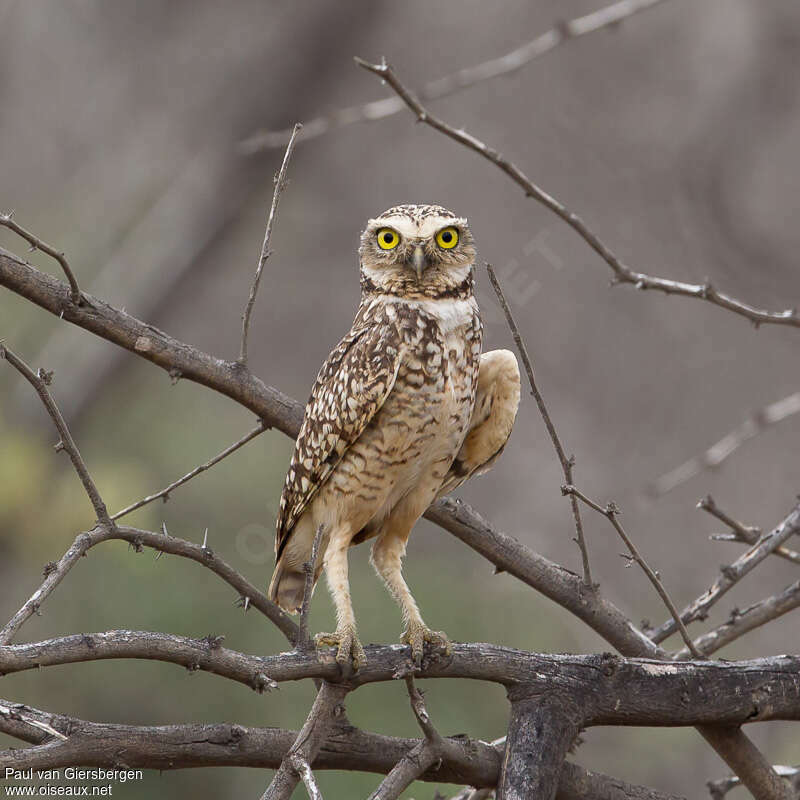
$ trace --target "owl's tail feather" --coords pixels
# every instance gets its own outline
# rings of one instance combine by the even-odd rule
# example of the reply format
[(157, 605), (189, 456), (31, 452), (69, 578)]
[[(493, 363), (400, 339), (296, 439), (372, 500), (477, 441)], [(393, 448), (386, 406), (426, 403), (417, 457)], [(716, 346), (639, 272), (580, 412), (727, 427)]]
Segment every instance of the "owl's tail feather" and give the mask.
[(270, 583), (268, 591), (269, 598), (288, 613), (299, 613), (302, 605), (306, 579), (305, 572), (292, 570), (281, 560), (277, 564)]

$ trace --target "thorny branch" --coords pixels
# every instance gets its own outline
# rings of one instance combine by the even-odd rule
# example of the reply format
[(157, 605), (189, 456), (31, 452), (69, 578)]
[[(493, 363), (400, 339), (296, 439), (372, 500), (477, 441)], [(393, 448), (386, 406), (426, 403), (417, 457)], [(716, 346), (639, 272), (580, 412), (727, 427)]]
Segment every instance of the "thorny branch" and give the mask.
[(98, 521), (111, 525), (107, 509), (91, 477), (64, 419), (47, 387), (52, 379), (52, 374), (40, 369), (37, 374), (20, 358), (0, 342), (0, 359), (4, 359), (19, 372), (35, 389), (62, 438), (56, 446), (56, 450), (64, 449), (68, 454), (94, 509)]
[(243, 365), (247, 365), (248, 355), (248, 340), (251, 316), (255, 302), (264, 267), (271, 254), (270, 243), (274, 221), (276, 217), (279, 201), (287, 182), (286, 178), (288, 167), (295, 145), (297, 137), (303, 126), (299, 124), (295, 124), (288, 142), (280, 169), (275, 179), (275, 187), (259, 259), (254, 279), (242, 317), (242, 329), (239, 362)]
[[(501, 305), (514, 340), (523, 362), (531, 389), (560, 463), (566, 484), (573, 484), (574, 456), (567, 457), (564, 450), (535, 379), (533, 368), (528, 352), (503, 291), (491, 264), (486, 263), (486, 267), (492, 286)], [(575, 496), (570, 495), (570, 502), (577, 536), (576, 540), (582, 556), (584, 582), (587, 588), (593, 588), (589, 558), (579, 507)]]
[[(764, 625), (800, 606), (800, 579), (791, 584), (778, 594), (766, 598), (743, 609), (734, 608), (724, 623), (698, 637), (694, 642), (695, 648), (701, 652), (704, 656), (708, 656), (739, 638), (748, 632)], [(683, 649), (676, 653), (674, 658), (680, 659), (689, 658), (689, 650)]]
[(418, 121), (425, 123), (485, 158), (500, 169), (522, 188), (526, 195), (535, 199), (563, 220), (606, 262), (613, 272), (612, 284), (629, 283), (642, 290), (649, 289), (701, 299), (745, 317), (756, 326), (769, 323), (800, 328), (800, 316), (794, 308), (776, 312), (759, 309), (717, 290), (710, 282), (694, 284), (662, 278), (635, 271), (623, 263), (615, 254), (587, 225), (580, 217), (534, 183), (510, 160), (463, 129), (456, 129), (430, 113), (400, 81), (391, 67), (387, 63), (373, 64), (356, 57), (357, 64), (380, 78), (390, 86), (416, 116)]
[[(745, 553), (732, 564), (723, 568), (720, 575), (711, 587), (688, 606), (680, 614), (681, 620), (687, 624), (697, 619), (703, 619), (711, 607), (737, 583), (787, 539), (800, 531), (800, 503), (798, 503), (784, 520), (772, 531), (764, 535)], [(673, 619), (666, 621), (654, 631), (651, 637), (654, 642), (659, 643), (675, 632), (677, 625)]]
[(643, 570), (670, 613), (687, 647), (693, 657), (702, 660), (703, 656), (696, 648), (660, 578), (641, 555), (619, 521), (619, 508), (612, 502), (603, 507), (586, 496), (575, 487), (570, 485), (566, 485), (561, 488), (564, 494), (579, 499), (591, 508), (607, 518), (629, 550), (630, 556)]
[[(435, 100), (490, 80), (517, 72), (529, 63), (573, 39), (621, 25), (627, 18), (661, 4), (665, 0), (621, 0), (589, 14), (563, 21), (519, 47), (498, 57), (462, 69), (426, 83), (417, 94), (422, 100)], [(402, 111), (404, 104), (400, 97), (392, 96), (360, 105), (347, 107), (312, 119), (304, 123), (304, 140), (316, 138), (333, 129), (356, 123), (383, 119)], [(291, 139), (293, 128), (277, 131), (265, 130), (256, 132), (240, 144), (244, 154), (254, 154), (263, 150), (284, 146)]]
[(81, 292), (73, 272), (67, 261), (64, 253), (55, 249), (18, 224), (13, 218), (13, 212), (5, 214), (0, 213), (0, 226), (6, 227), (19, 235), (29, 243), (31, 251), (39, 250), (50, 256), (59, 263), (66, 277), (70, 287), (70, 299), (75, 305), (82, 302)]
[(226, 448), (210, 460), (196, 467), (188, 473), (156, 493), (147, 496), (126, 507), (111, 516), (111, 520), (117, 520), (162, 497), (165, 503), (172, 492), (198, 475), (206, 471), (235, 452), (269, 428), (262, 420), (257, 425), (244, 436)]
[[(757, 542), (761, 534), (760, 529), (746, 525), (736, 520), (718, 507), (711, 496), (707, 495), (698, 502), (697, 507), (707, 512), (727, 525), (731, 529), (731, 534), (716, 534), (711, 536), (713, 540), (742, 542), (752, 545)], [(773, 551), (775, 555), (793, 563), (800, 564), (800, 553), (781, 545)]]

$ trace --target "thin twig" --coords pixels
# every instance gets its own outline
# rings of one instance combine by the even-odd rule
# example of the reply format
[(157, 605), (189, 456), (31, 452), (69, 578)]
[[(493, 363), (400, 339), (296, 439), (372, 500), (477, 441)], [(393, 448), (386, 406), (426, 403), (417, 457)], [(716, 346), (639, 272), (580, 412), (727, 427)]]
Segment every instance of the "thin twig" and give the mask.
[(561, 488), (563, 493), (579, 499), (588, 506), (607, 518), (627, 547), (632, 557), (645, 573), (670, 613), (678, 628), (683, 639), (694, 658), (702, 660), (704, 656), (695, 646), (679, 615), (677, 610), (658, 575), (648, 564), (639, 552), (619, 521), (619, 508), (612, 502), (603, 507), (589, 498), (572, 485), (566, 485)]
[[(745, 525), (719, 509), (712, 496), (708, 495), (697, 502), (697, 507), (707, 512), (721, 521), (730, 528), (732, 534), (715, 534), (709, 537), (713, 540), (726, 541), (735, 541), (754, 545), (758, 540), (762, 532), (759, 528)], [(783, 546), (774, 549), (775, 555), (796, 564), (800, 564), (800, 553)]]
[(319, 549), (324, 531), (324, 526), (320, 524), (315, 535), (312, 545), (311, 553), (308, 561), (303, 564), (303, 568), (305, 575), (305, 580), (296, 645), (300, 647), (309, 647), (311, 643), (308, 631), (308, 620), (318, 558)]
[[(745, 553), (732, 564), (722, 568), (720, 575), (709, 589), (687, 606), (679, 616), (685, 625), (697, 619), (703, 619), (712, 606), (737, 583), (768, 556), (788, 538), (800, 532), (800, 503), (798, 503), (784, 520), (772, 531), (764, 535)], [(673, 619), (666, 621), (653, 632), (651, 638), (654, 642), (659, 643), (675, 632), (677, 626)]]
[[(735, 607), (732, 611), (727, 621), (694, 640), (694, 646), (706, 656), (708, 656), (741, 637), (747, 633), (764, 625), (795, 609), (800, 607), (800, 579), (791, 584), (778, 594), (766, 598), (741, 610)], [(688, 657), (688, 651), (683, 649), (674, 654), (673, 659), (680, 660)]]
[(631, 284), (642, 290), (649, 289), (701, 299), (745, 317), (757, 326), (768, 323), (785, 325), (800, 328), (800, 316), (795, 308), (775, 312), (759, 309), (719, 291), (708, 282), (704, 284), (694, 284), (662, 278), (634, 271), (623, 263), (599, 237), (592, 231), (580, 217), (534, 183), (514, 164), (497, 151), (464, 130), (454, 128), (429, 112), (419, 101), (399, 80), (391, 67), (386, 62), (375, 65), (356, 57), (357, 64), (385, 81), (398, 95), (421, 122), (425, 123), (482, 156), (499, 168), (524, 190), (526, 196), (532, 197), (559, 217), (577, 233), (606, 262), (613, 272), (612, 284)]
[[(501, 305), (514, 340), (523, 362), (531, 388), (531, 392), (536, 402), (561, 466), (566, 485), (573, 485), (573, 475), (574, 457), (566, 455), (535, 379), (532, 363), (526, 347), (493, 267), (487, 261), (485, 265), (493, 288)], [(570, 496), (570, 500), (575, 528), (577, 536), (576, 540), (580, 550), (583, 564), (583, 576), (586, 587), (593, 587), (588, 551), (585, 540), (581, 516), (575, 496)]]
[(648, 495), (655, 497), (662, 496), (705, 470), (713, 470), (749, 440), (759, 435), (774, 425), (800, 412), (800, 392), (796, 392), (758, 410), (737, 427), (699, 455), (664, 474), (651, 483), (645, 490)]
[(376, 790), (370, 796), (369, 800), (397, 800), (406, 788), (436, 763), (442, 761), (446, 744), (430, 719), (422, 694), (415, 685), (413, 676), (407, 675), (405, 679), (411, 707), (418, 724), (424, 735), (424, 739), (403, 757), (387, 775)]
[(67, 425), (47, 387), (52, 378), (52, 374), (41, 370), (36, 373), (20, 358), (0, 342), (0, 360), (6, 359), (36, 390), (61, 437), (60, 443), (56, 446), (57, 450), (63, 449), (67, 452), (89, 498), (99, 522), (113, 526), (106, 507), (95, 484), (91, 477)]
[[(426, 83), (417, 94), (422, 100), (435, 100), (490, 80), (517, 72), (531, 62), (573, 39), (618, 26), (627, 18), (660, 4), (665, 0), (622, 0), (584, 16), (561, 22), (517, 48), (498, 57), (462, 69)], [(362, 104), (343, 108), (314, 118), (304, 123), (304, 140), (313, 139), (334, 129), (356, 123), (381, 120), (400, 112), (405, 107), (402, 98), (392, 96)], [(293, 133), (290, 128), (282, 130), (264, 130), (255, 132), (239, 145), (243, 153), (252, 154), (268, 149), (285, 146)]]
[(31, 246), (31, 250), (40, 250), (57, 261), (61, 267), (66, 277), (70, 287), (70, 298), (77, 306), (82, 300), (80, 288), (63, 252), (57, 250), (15, 222), (13, 218), (13, 212), (5, 214), (0, 213), (0, 225), (13, 231), (26, 240)]
[(262, 420), (251, 431), (210, 460), (198, 466), (182, 477), (156, 493), (145, 497), (112, 515), (110, 520), (116, 520), (160, 498), (164, 498), (165, 502), (169, 499), (169, 495), (177, 488), (186, 483), (196, 476), (209, 469), (233, 453), (269, 428)]
[(251, 315), (253, 310), (264, 267), (271, 254), (270, 243), (274, 221), (276, 216), (280, 197), (286, 185), (286, 176), (290, 159), (295, 146), (296, 139), (303, 126), (298, 123), (294, 127), (285, 151), (284, 157), (279, 171), (275, 179), (275, 186), (261, 251), (254, 279), (242, 317), (242, 328), (239, 363), (246, 366), (248, 357), (248, 341)]

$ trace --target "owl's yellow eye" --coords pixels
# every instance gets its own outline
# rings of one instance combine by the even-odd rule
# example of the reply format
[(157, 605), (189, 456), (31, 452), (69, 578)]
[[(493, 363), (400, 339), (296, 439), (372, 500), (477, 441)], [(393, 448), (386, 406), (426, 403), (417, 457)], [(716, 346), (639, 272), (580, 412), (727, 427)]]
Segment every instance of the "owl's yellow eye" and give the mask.
[(387, 228), (381, 228), (377, 234), (377, 241), (380, 248), (384, 250), (390, 250), (395, 248), (399, 242), (399, 235), (393, 229)]
[(455, 247), (458, 242), (459, 238), (458, 230), (454, 227), (446, 227), (438, 232), (436, 235), (436, 241), (439, 247), (446, 249), (451, 249)]

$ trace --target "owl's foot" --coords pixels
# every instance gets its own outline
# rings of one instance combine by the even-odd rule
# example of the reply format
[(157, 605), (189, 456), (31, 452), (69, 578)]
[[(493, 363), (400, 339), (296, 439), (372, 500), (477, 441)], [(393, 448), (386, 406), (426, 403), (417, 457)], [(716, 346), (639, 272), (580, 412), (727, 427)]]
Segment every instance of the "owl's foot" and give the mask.
[(337, 647), (336, 661), (345, 669), (352, 665), (353, 670), (357, 671), (367, 663), (364, 649), (357, 635), (355, 628), (351, 626), (345, 626), (332, 633), (320, 633), (315, 635), (315, 643), (317, 648), (324, 647)]
[(424, 647), (426, 643), (431, 645), (436, 649), (443, 650), (445, 655), (449, 656), (452, 650), (450, 641), (444, 632), (438, 632), (432, 630), (423, 624), (410, 623), (401, 638), (401, 641), (411, 646), (412, 659), (418, 667), (421, 663), (424, 651)]

